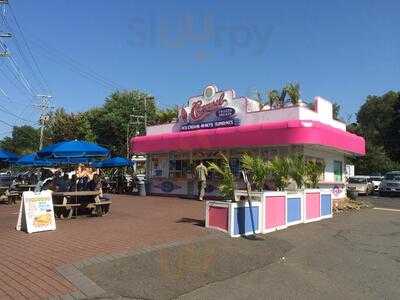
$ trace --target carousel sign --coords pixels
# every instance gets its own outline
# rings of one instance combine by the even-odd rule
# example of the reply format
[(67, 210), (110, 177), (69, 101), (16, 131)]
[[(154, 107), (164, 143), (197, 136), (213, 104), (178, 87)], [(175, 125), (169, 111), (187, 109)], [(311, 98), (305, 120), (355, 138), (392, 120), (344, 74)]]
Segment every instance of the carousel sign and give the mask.
[(215, 128), (236, 126), (240, 123), (238, 119), (234, 117), (236, 113), (235, 108), (230, 107), (234, 93), (232, 90), (227, 92), (223, 91), (219, 92), (216, 86), (210, 85), (205, 88), (202, 96), (192, 97), (189, 101), (189, 106), (181, 108), (179, 115), (179, 121), (183, 123), (181, 127), (181, 131), (185, 131)]

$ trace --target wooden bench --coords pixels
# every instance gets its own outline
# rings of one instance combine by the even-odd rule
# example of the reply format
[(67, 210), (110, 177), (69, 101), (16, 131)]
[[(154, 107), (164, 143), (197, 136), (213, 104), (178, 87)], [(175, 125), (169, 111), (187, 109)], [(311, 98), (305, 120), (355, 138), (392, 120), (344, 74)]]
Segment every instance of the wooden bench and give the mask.
[(17, 192), (12, 191), (7, 194), (6, 195), (8, 199), (8, 204), (16, 204), (16, 200), (22, 199), (21, 198), (21, 194)]
[(20, 199), (20, 194), (12, 191), (10, 192), (7, 190), (4, 194), (0, 195), (0, 202), (1, 202), (5, 203), (9, 205), (13, 204), (16, 204), (16, 200), (19, 199)]
[[(87, 208), (90, 212), (91, 215), (98, 216), (102, 216), (108, 213), (112, 202), (109, 198), (102, 195), (100, 190), (95, 191), (79, 191), (57, 192), (53, 192), (53, 200), (62, 198), (62, 204), (54, 204), (55, 211), (59, 212), (60, 217), (62, 217), (64, 211), (67, 213), (69, 218), (72, 217), (73, 213), (80, 207)], [(81, 203), (75, 204), (71, 204), (67, 202), (74, 199)], [(87, 197), (91, 198), (88, 204)], [(58, 214), (55, 215), (58, 216)]]
[(89, 203), (87, 206), (87, 208), (91, 209), (91, 213), (92, 215), (101, 216), (105, 215), (109, 212), (110, 208), (110, 206), (112, 203), (111, 199), (106, 201), (97, 201), (93, 203)]
[(82, 204), (74, 204), (66, 203), (62, 203), (60, 204), (53, 204), (55, 215), (61, 219), (64, 219), (66, 216), (68, 219), (72, 218), (73, 215), (81, 205)]

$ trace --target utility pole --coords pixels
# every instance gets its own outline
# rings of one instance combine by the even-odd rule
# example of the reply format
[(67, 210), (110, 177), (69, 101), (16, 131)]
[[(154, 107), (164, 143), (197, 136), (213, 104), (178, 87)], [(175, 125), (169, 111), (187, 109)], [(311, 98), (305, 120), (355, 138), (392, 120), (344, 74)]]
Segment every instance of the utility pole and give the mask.
[[(152, 100), (155, 98), (152, 96), (148, 96), (144, 97), (144, 114), (142, 115), (138, 115), (132, 114), (129, 116), (129, 120), (127, 125), (126, 136), (126, 156), (129, 160), (129, 140), (131, 133), (131, 125), (136, 125), (135, 128), (136, 128), (142, 124), (144, 124), (144, 134), (146, 134), (147, 120), (147, 102), (148, 100)], [(139, 131), (137, 130), (136, 129), (135, 136), (139, 135)], [(132, 111), (134, 112), (135, 110), (133, 107)]]
[(129, 144), (130, 138), (132, 131), (131, 125), (135, 125), (134, 128), (136, 129), (135, 136), (139, 135), (139, 131), (137, 130), (137, 126), (144, 122), (142, 121), (145, 120), (145, 116), (139, 115), (130, 115), (130, 117), (127, 128), (126, 139), (127, 158), (129, 159), (129, 151), (130, 149)]
[(41, 127), (40, 128), (40, 139), (39, 150), (41, 150), (43, 146), (44, 136), (44, 127), (46, 123), (49, 119), (49, 111), (55, 107), (50, 106), (50, 99), (53, 97), (50, 95), (38, 95), (36, 96), (40, 99), (39, 104), (35, 105), (39, 110), (40, 111), (40, 115), (39, 122)]
[[(5, 19), (5, 15), (6, 5), (8, 5), (8, 0), (0, 0), (0, 6), (2, 17), (3, 20)], [(1, 49), (4, 51), (0, 51), (0, 57), (5, 57), (9, 56), (9, 51), (8, 53), (7, 48), (0, 39), (0, 43)], [(0, 30), (0, 38), (11, 38), (12, 36), (12, 34), (8, 32), (3, 32), (5, 31)], [(5, 25), (3, 21), (3, 26)]]
[(154, 100), (154, 97), (152, 96), (148, 96), (144, 98), (144, 134), (146, 134), (147, 130), (147, 100)]

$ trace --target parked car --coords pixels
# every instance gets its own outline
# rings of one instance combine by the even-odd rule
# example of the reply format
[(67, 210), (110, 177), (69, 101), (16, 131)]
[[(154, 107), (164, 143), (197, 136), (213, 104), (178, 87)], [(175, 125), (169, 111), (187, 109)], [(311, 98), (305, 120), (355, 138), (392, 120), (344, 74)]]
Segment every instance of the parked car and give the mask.
[(374, 191), (374, 186), (369, 176), (353, 176), (348, 179), (348, 183), (347, 188), (350, 191), (356, 192), (359, 194), (369, 195), (370, 194)]
[(393, 171), (385, 174), (384, 178), (381, 182), (379, 189), (379, 193), (381, 196), (385, 196), (391, 194), (400, 194), (400, 171)]
[(370, 178), (371, 181), (374, 186), (374, 190), (375, 192), (379, 192), (379, 188), (380, 184), (384, 177), (384, 176), (371, 175)]

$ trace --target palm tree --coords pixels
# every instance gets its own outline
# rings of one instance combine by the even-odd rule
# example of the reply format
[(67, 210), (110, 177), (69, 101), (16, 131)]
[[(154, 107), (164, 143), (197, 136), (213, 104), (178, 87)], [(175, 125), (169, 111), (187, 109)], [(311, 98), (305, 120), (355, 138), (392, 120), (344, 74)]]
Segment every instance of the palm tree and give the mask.
[(229, 200), (234, 200), (234, 192), (235, 178), (231, 170), (228, 158), (223, 154), (221, 153), (220, 155), (222, 158), (221, 164), (217, 164), (213, 162), (209, 162), (208, 165), (208, 169), (209, 171), (213, 171), (220, 175), (221, 176), (221, 180), (218, 186), (218, 189), (224, 198), (224, 199)]
[(304, 156), (300, 154), (290, 157), (290, 177), (296, 182), (297, 188), (298, 189), (304, 188), (304, 184), (306, 180), (306, 163), (304, 159)]
[(286, 157), (275, 157), (273, 160), (268, 163), (268, 166), (270, 170), (272, 179), (274, 183), (278, 190), (283, 190), (288, 186), (290, 178), (289, 173), (290, 175), (290, 159)]
[(297, 83), (288, 83), (284, 88), (284, 89), (289, 96), (291, 101), (293, 105), (298, 105), (300, 98), (300, 85)]
[(257, 191), (262, 191), (269, 172), (268, 171), (268, 166), (266, 162), (260, 157), (254, 157), (246, 153), (242, 155), (241, 160), (243, 169), (244, 169), (248, 172), (250, 179), (250, 180), (255, 187)]
[(323, 162), (317, 161), (308, 161), (306, 164), (306, 169), (305, 167), (306, 173), (306, 178), (307, 185), (308, 185), (312, 188), (317, 188), (320, 179), (325, 170), (325, 165)]
[(280, 99), (279, 92), (276, 90), (270, 90), (268, 93), (269, 104), (271, 108), (278, 106), (279, 106)]

